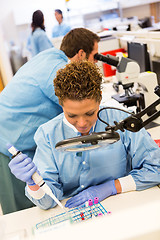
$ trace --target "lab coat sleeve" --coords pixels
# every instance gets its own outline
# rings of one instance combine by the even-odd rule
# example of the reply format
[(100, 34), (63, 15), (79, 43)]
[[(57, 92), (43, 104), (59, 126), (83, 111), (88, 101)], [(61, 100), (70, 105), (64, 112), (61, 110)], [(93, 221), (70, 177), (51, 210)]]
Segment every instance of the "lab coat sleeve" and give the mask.
[(27, 184), (27, 188), (26, 186), (28, 194), (33, 198), (36, 199), (41, 199), (45, 194), (42, 188), (40, 188), (37, 190), (31, 190), (29, 186)]
[(38, 42), (39, 52), (43, 51), (52, 47), (53, 47), (53, 45), (49, 39), (48, 38), (46, 34), (41, 34), (40, 36), (39, 34)]
[(136, 190), (136, 185), (134, 180), (132, 176), (130, 175), (127, 176), (119, 178), (118, 179), (120, 183), (121, 187), (121, 191), (122, 193), (125, 192), (132, 191)]
[[(36, 152), (33, 160), (38, 169), (38, 170), (46, 183), (51, 189), (53, 193), (59, 200), (63, 200), (63, 191), (61, 183), (58, 181), (59, 177), (59, 173), (56, 164), (51, 147), (50, 146), (50, 140), (47, 134), (44, 134), (43, 129), (41, 126), (37, 131), (35, 135), (35, 139), (37, 146)], [(28, 189), (26, 186), (25, 192), (27, 197), (36, 205), (43, 209), (48, 209), (54, 207), (56, 204), (54, 200), (46, 194), (45, 195), (41, 194), (42, 198), (39, 198), (35, 196), (35, 198), (33, 197), (35, 193), (31, 194), (31, 191), (28, 191)]]
[(124, 131), (126, 132), (122, 134), (122, 141), (124, 141), (125, 148), (129, 155), (129, 159), (131, 159), (131, 169), (132, 169), (129, 173), (132, 177), (136, 185), (136, 190), (141, 190), (149, 188), (159, 184), (160, 182), (160, 149), (156, 144), (152, 138), (150, 136), (145, 129), (141, 129), (139, 132), (135, 133), (127, 131)]

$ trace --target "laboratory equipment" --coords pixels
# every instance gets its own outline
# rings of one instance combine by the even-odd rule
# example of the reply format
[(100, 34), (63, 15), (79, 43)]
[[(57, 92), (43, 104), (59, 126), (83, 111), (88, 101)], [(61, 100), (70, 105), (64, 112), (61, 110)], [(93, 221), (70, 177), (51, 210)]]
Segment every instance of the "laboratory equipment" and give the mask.
[(104, 145), (108, 143), (113, 143), (119, 140), (120, 138), (119, 134), (117, 132), (107, 131), (109, 132), (104, 132), (94, 133), (94, 132), (89, 135), (77, 137), (69, 139), (66, 139), (57, 143), (55, 147), (56, 147), (57, 150), (70, 151), (70, 152), (74, 151), (83, 150), (83, 151), (88, 150), (88, 146), (90, 146), (90, 149), (95, 149), (100, 147), (100, 145), (98, 144)]
[[(151, 110), (156, 108), (155, 107), (160, 104), (160, 86), (155, 87), (155, 92), (159, 97), (159, 99), (154, 102), (149, 106), (145, 109), (139, 113), (135, 114), (130, 112), (128, 112), (131, 116), (130, 116), (119, 122), (114, 121), (115, 126), (110, 126), (108, 123), (101, 119), (99, 115), (102, 110), (107, 109), (115, 109), (120, 111), (127, 112), (123, 109), (116, 108), (112, 107), (107, 107), (103, 108), (98, 111), (98, 119), (107, 125), (106, 129), (105, 130), (107, 134), (105, 139), (103, 139), (103, 136), (105, 132), (102, 132), (96, 133), (81, 137), (82, 136), (63, 140), (57, 143), (55, 147), (57, 150), (66, 151), (71, 151), (71, 147), (73, 152), (74, 151), (82, 151), (94, 149), (93, 148), (94, 145), (97, 145), (97, 148), (108, 144), (112, 144), (120, 139), (118, 132), (115, 139), (115, 131), (119, 130), (124, 131), (125, 129), (130, 131), (133, 132), (137, 132), (160, 115), (160, 111), (153, 112), (144, 122), (141, 118), (146, 114), (151, 113)], [(85, 148), (83, 150), (83, 144), (85, 144)], [(92, 137), (94, 134), (94, 142)], [(107, 138), (108, 135), (108, 140)], [(113, 141), (112, 139), (113, 136)]]
[(140, 72), (151, 71), (151, 67), (150, 58), (149, 54), (147, 50), (147, 44), (135, 42), (128, 42), (127, 45), (128, 58), (129, 58), (136, 61), (139, 64), (140, 68)]
[[(136, 83), (140, 73), (140, 68), (137, 62), (128, 58), (120, 57), (122, 58), (109, 55), (104, 56), (100, 54), (95, 54), (94, 57), (97, 61), (98, 60), (102, 61), (116, 67), (116, 71), (117, 85), (122, 85), (124, 90), (124, 94), (117, 94), (112, 96), (115, 100), (121, 103), (122, 103), (128, 107), (137, 105), (139, 106), (143, 105), (144, 108), (144, 102), (142, 105), (142, 96), (143, 95), (134, 93), (133, 90), (134, 83), (135, 81)], [(142, 109), (138, 109), (138, 111), (140, 110)]]
[[(45, 182), (41, 176), (40, 176), (38, 172), (35, 172), (32, 176), (32, 178), (37, 185), (40, 185), (38, 186), (42, 188), (40, 189), (44, 189), (42, 190), (53, 199), (64, 211), (65, 209), (65, 212), (67, 212), (63, 205), (61, 203), (56, 197), (53, 193), (51, 189), (49, 187)], [(7, 145), (8, 151), (12, 154), (12, 158), (16, 157), (17, 155), (22, 154), (19, 150), (16, 149), (13, 145), (9, 144)]]
[[(94, 201), (92, 205), (92, 212), (90, 206), (85, 204), (82, 206), (77, 207), (73, 208), (70, 210), (68, 212), (71, 218), (70, 221), (71, 224), (78, 223), (82, 221), (88, 220), (93, 218), (94, 217), (99, 217), (100, 215), (103, 216), (111, 213), (111, 212), (106, 210), (100, 202), (97, 202), (97, 199), (94, 199)], [(46, 231), (55, 226), (56, 225), (64, 222), (68, 219), (65, 212), (60, 214), (49, 218), (43, 221), (36, 224), (33, 229), (34, 233), (35, 233), (38, 231)]]
[[(117, 83), (113, 83), (116, 84), (118, 89), (119, 84), (120, 86), (121, 84), (124, 90), (124, 94), (117, 94), (112, 96), (115, 100), (121, 103), (122, 103), (128, 107), (133, 106), (137, 106), (137, 112), (139, 112), (146, 107), (148, 107), (151, 103), (157, 99), (153, 91), (157, 84), (158, 83), (156, 74), (152, 72), (141, 72), (140, 74), (140, 68), (139, 64), (135, 61), (129, 58), (121, 57), (117, 57), (109, 55), (104, 56), (98, 53), (94, 55), (94, 59), (107, 63), (116, 67), (116, 75)], [(135, 83), (138, 85), (138, 93), (135, 93), (133, 90)]]
[(108, 54), (105, 56), (101, 54), (96, 53), (94, 56), (95, 59), (106, 63), (113, 66), (117, 67), (117, 66), (119, 63), (119, 58), (116, 57), (109, 54)]

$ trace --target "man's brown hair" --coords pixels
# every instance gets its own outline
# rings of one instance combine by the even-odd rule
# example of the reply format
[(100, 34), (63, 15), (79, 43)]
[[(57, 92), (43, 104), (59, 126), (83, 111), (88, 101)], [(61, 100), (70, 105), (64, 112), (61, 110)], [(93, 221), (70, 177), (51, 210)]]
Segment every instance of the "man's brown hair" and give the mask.
[(94, 99), (98, 102), (102, 101), (101, 100), (101, 90), (102, 74), (101, 74), (99, 69), (94, 63), (87, 61), (77, 61), (66, 65), (66, 67), (62, 69), (58, 70), (56, 77), (54, 80), (54, 84), (55, 92), (56, 96), (59, 98), (59, 102), (62, 106), (64, 100), (67, 99), (78, 101), (80, 101), (86, 99)]
[(99, 42), (100, 41), (100, 37), (96, 34), (89, 30), (84, 28), (75, 28), (66, 34), (63, 39), (61, 44), (60, 49), (61, 50), (65, 53), (67, 57), (71, 58), (75, 56), (81, 48), (85, 52), (87, 57), (89, 56), (89, 55), (93, 50), (93, 49), (95, 42)]

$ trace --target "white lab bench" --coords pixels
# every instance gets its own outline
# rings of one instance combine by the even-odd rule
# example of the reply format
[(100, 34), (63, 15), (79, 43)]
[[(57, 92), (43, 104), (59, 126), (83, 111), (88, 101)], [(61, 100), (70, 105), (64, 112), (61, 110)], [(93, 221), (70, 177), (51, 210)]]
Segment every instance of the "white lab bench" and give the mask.
[[(44, 231), (39, 234), (33, 235), (32, 232), (32, 228), (38, 223), (62, 212), (59, 206), (49, 210), (42, 210), (37, 207), (35, 207), (28, 209), (5, 215), (0, 217), (0, 229), (5, 233), (5, 237), (0, 236), (0, 240), (22, 240), (29, 239), (33, 240), (68, 239), (86, 239), (88, 238), (94, 240), (102, 236), (104, 239), (131, 240), (152, 240), (150, 239), (159, 240), (160, 238), (160, 190), (157, 186), (143, 191), (135, 191), (112, 196), (101, 202), (107, 211), (111, 211), (111, 214), (100, 217), (96, 217), (88, 220), (77, 223), (64, 225), (65, 226), (59, 225), (54, 229), (50, 229), (50, 231)], [(65, 200), (61, 202), (65, 205)]]

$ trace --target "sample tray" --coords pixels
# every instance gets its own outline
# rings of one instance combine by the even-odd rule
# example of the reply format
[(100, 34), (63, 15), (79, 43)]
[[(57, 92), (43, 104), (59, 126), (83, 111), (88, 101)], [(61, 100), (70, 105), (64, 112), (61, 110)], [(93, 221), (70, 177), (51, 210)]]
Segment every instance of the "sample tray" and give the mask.
[(92, 206), (88, 206), (84, 205), (80, 207), (76, 207), (68, 211), (68, 214), (65, 212), (55, 216), (47, 219), (43, 221), (36, 224), (34, 228), (34, 230), (44, 229), (59, 223), (61, 223), (67, 220), (70, 220), (70, 223), (75, 223), (90, 219), (94, 217), (102, 216), (106, 214), (110, 214), (112, 212), (106, 211), (106, 210), (102, 205), (101, 203), (96, 203), (98, 204), (93, 204)]

